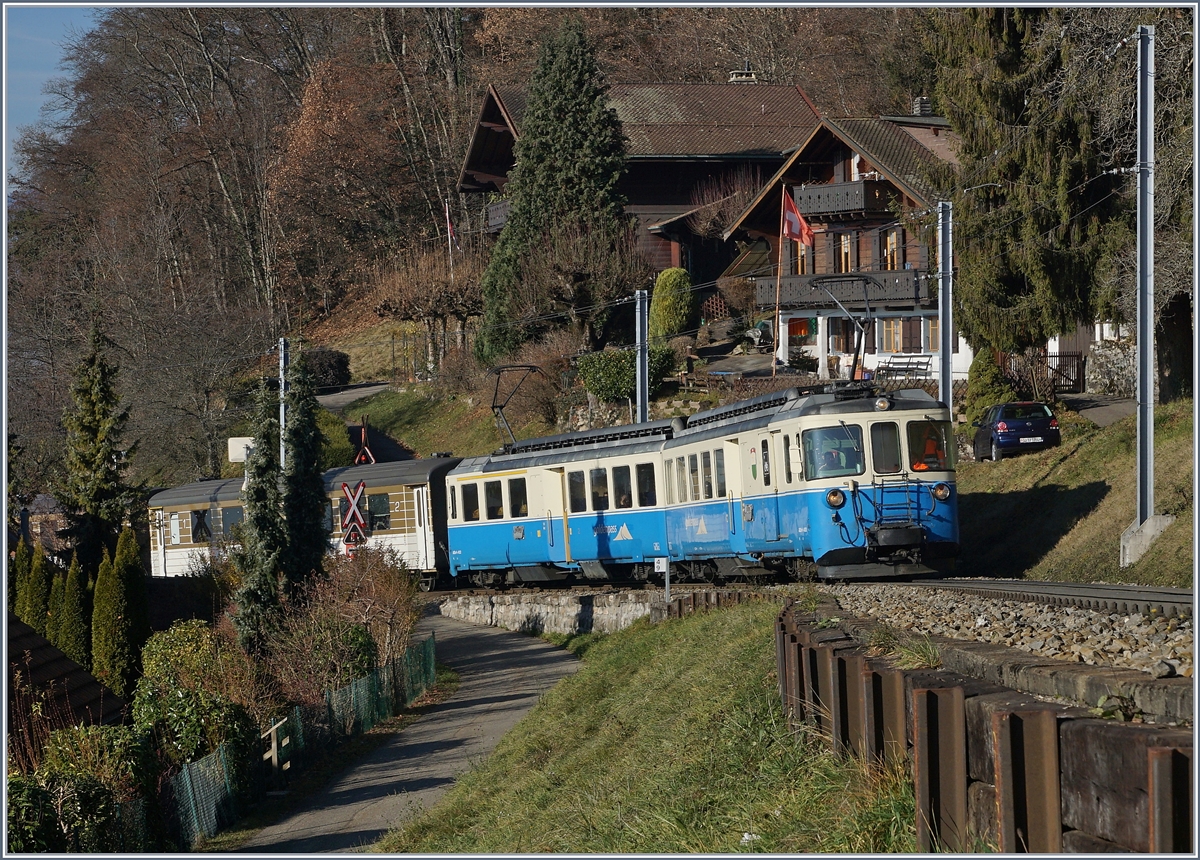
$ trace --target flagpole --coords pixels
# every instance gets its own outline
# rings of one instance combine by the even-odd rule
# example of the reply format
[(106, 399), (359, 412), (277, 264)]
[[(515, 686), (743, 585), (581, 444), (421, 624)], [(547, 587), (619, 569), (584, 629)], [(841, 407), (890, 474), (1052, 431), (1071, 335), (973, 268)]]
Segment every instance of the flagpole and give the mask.
[(449, 199), (444, 202), (445, 211), (447, 234), (447, 243), (451, 276), (453, 279), (453, 252), (451, 224), (449, 209)]
[(784, 232), (784, 203), (787, 192), (785, 183), (782, 187), (779, 243), (773, 326), (775, 331), (774, 342), (774, 348), (772, 356), (772, 378), (776, 378), (777, 368), (777, 358), (780, 322), (780, 300), (782, 267), (784, 258), (783, 254)]

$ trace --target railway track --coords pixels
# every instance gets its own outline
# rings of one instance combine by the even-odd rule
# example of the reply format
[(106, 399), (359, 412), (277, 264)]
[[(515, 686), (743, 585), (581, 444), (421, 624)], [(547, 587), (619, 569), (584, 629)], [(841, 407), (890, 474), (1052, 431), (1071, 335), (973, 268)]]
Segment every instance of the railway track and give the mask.
[(1165, 617), (1193, 614), (1194, 598), (1192, 590), (1134, 585), (1068, 583), (1016, 580), (929, 580), (910, 583), (913, 587), (945, 589), (971, 593), (986, 597), (1084, 608), (1104, 612), (1159, 614)]

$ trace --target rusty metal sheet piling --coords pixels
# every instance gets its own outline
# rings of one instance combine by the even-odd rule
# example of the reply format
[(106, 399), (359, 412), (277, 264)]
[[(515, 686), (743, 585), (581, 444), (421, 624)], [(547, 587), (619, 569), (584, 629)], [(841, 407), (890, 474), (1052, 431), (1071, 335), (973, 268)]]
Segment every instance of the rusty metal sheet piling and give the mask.
[(1192, 748), (1164, 747), (1151, 747), (1148, 751), (1149, 775), (1149, 851), (1159, 853), (1193, 853), (1192, 793), (1193, 769)]
[(961, 851), (967, 846), (967, 762), (964, 693), (962, 686), (943, 688), (915, 688), (912, 695), (913, 723), (913, 766), (916, 803), (916, 830), (918, 851), (928, 852), (934, 849)]
[(992, 720), (998, 838), (1000, 851), (1006, 853), (1058, 853), (1062, 851), (1062, 831), (1060, 801), (1058, 752), (1058, 717), (1054, 709), (996, 711)]

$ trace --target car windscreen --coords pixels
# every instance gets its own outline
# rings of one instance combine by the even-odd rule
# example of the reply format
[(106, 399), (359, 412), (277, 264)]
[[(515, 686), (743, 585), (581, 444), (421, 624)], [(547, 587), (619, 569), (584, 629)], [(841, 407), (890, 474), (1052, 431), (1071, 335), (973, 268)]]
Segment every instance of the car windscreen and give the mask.
[(1050, 418), (1052, 414), (1046, 405), (1038, 403), (1032, 404), (1015, 404), (1004, 407), (1000, 416), (1001, 420), (1033, 420)]

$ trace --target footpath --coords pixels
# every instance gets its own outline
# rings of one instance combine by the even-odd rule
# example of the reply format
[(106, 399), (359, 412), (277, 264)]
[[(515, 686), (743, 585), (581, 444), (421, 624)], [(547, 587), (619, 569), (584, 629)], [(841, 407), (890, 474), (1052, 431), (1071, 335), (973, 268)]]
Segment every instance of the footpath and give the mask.
[(462, 773), (487, 757), (505, 733), (517, 723), (556, 682), (578, 670), (578, 661), (570, 654), (534, 637), (465, 623), (431, 613), (420, 621), (414, 639), (435, 633), (437, 660), (459, 672), (462, 681), (454, 696), (434, 708), (386, 744), (334, 779), (297, 812), (257, 833), (239, 851), (257, 854), (348, 852), (363, 851), (387, 831), (434, 804)]

